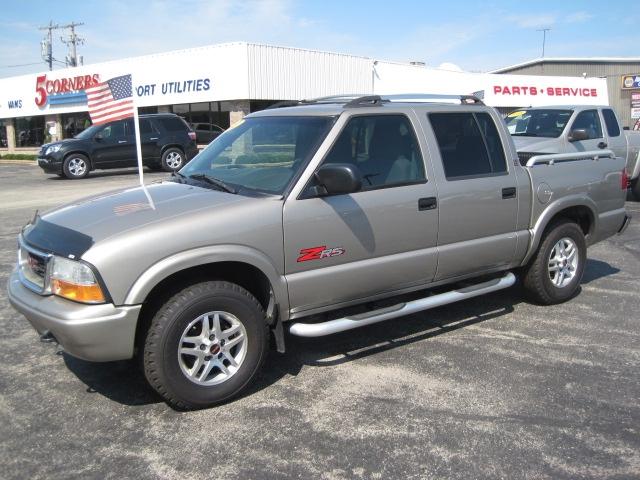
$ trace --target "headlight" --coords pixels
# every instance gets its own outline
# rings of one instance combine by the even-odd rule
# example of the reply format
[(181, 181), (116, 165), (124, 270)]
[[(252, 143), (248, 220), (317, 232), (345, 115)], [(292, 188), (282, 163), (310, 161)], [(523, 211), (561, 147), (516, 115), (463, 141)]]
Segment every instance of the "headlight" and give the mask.
[(61, 144), (56, 144), (48, 147), (45, 152), (45, 155), (50, 155), (48, 154), (54, 153), (60, 150), (61, 146)]
[(86, 303), (101, 303), (105, 302), (104, 295), (90, 267), (80, 262), (57, 256), (53, 258), (53, 265), (51, 269), (50, 282), (51, 292), (56, 295), (79, 302)]

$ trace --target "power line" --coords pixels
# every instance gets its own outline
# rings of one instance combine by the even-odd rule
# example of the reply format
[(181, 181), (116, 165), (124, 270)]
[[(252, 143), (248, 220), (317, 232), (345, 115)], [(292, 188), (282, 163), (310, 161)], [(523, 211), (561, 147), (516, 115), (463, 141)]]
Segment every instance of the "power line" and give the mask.
[(0, 68), (11, 68), (28, 66), (39, 65), (41, 64), (41, 61), (37, 61), (39, 62), (21, 64), (9, 65), (4, 65), (0, 66)]
[(535, 31), (543, 32), (542, 52), (541, 58), (544, 58), (545, 54), (545, 52), (546, 36), (547, 32), (551, 30), (551, 28), (541, 28), (543, 29), (538, 29)]

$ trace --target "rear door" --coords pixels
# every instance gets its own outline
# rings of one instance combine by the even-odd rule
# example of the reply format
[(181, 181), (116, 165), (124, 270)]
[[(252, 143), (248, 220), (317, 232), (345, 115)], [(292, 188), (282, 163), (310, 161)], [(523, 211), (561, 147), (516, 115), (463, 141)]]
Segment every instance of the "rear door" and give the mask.
[(457, 109), (453, 111), (428, 113), (431, 130), (429, 135), (437, 149), (439, 161), (434, 158), (434, 167), (439, 197), (439, 230), (438, 242), (439, 256), (436, 280), (499, 269), (508, 266), (513, 260), (517, 243), (516, 231), (517, 227), (519, 185), (515, 166), (506, 162), (507, 154), (494, 119), (486, 110), (464, 111)]
[(610, 108), (605, 108), (601, 111), (605, 127), (607, 148), (612, 150), (616, 156), (627, 159), (627, 142), (626, 138), (621, 130), (620, 125), (614, 111)]
[(150, 119), (146, 118), (139, 119), (139, 123), (141, 142), (141, 147), (143, 159), (146, 163), (153, 163), (160, 160), (160, 152), (161, 150), (159, 141), (160, 139), (160, 132)]
[(343, 115), (335, 126), (340, 132), (318, 167), (323, 163), (349, 163), (358, 168), (364, 177), (363, 190), (350, 194), (308, 198), (305, 194), (313, 184), (313, 176), (304, 188), (289, 196), (284, 205), (285, 265), (292, 314), (370, 297), (426, 284), (433, 279), (437, 263), (437, 227), (438, 215), (435, 184), (428, 160), (429, 153), (423, 139), (416, 135), (414, 112), (384, 114)]

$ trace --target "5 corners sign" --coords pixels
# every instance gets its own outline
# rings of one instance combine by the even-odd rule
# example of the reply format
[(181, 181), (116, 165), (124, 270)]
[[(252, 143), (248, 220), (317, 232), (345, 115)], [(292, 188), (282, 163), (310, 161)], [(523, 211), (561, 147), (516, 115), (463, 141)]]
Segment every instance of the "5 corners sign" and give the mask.
[(36, 76), (35, 99), (35, 103), (38, 107), (43, 108), (48, 104), (62, 104), (87, 100), (83, 90), (100, 84), (100, 78), (98, 74), (84, 75), (52, 80), (47, 78), (47, 74)]

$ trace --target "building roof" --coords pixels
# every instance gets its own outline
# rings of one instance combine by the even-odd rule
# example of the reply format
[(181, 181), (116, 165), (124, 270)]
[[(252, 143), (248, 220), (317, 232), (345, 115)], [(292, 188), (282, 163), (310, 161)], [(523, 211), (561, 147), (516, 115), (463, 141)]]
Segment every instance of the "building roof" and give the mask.
[(609, 63), (636, 63), (640, 64), (640, 57), (545, 57), (526, 61), (521, 63), (497, 69), (488, 73), (505, 73), (522, 68), (545, 63)]

